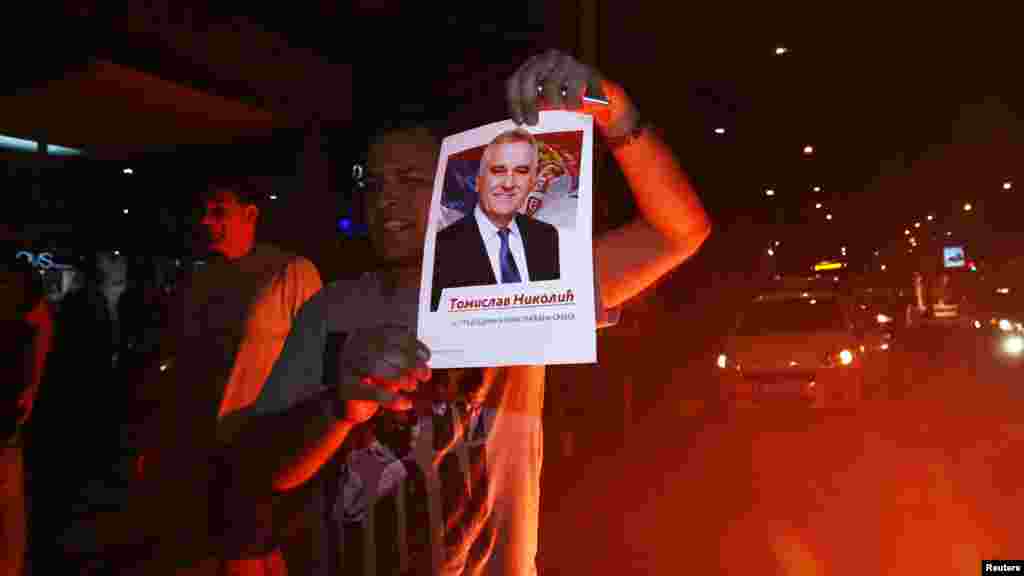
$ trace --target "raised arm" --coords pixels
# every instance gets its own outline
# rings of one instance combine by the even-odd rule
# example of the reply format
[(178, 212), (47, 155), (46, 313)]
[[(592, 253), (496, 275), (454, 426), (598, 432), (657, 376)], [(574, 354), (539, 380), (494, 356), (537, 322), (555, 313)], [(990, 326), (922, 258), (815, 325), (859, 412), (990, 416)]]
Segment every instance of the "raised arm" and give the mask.
[[(634, 297), (694, 254), (711, 232), (710, 221), (688, 179), (669, 147), (641, 118), (636, 108), (620, 86), (605, 79), (595, 70), (562, 53), (552, 51), (527, 61), (505, 85), (512, 119), (518, 123), (536, 124), (539, 118), (538, 108), (573, 109), (592, 114), (599, 129), (608, 142), (637, 202), (641, 217), (596, 239), (597, 270), (604, 306), (614, 308)], [(584, 103), (583, 98), (588, 86), (600, 86), (609, 104)]]

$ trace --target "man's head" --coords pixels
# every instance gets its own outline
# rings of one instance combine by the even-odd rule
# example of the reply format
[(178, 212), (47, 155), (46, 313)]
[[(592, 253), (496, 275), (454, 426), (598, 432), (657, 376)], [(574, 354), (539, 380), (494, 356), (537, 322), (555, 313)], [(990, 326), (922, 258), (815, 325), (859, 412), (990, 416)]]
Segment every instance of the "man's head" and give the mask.
[(422, 249), (426, 231), (440, 142), (428, 125), (423, 123), (397, 125), (378, 132), (370, 143), (367, 164), (368, 179), (366, 210), (371, 242), (378, 257), (387, 265), (400, 266), (418, 264), (422, 258)]
[(221, 255), (230, 260), (237, 259), (249, 253), (255, 243), (256, 227), (259, 215), (258, 200), (264, 196), (263, 190), (265, 183), (255, 178), (220, 178), (210, 182), (203, 197), (203, 215), (201, 224), (207, 234), (206, 238), (210, 251)]
[(526, 200), (536, 181), (539, 155), (536, 141), (530, 133), (522, 129), (518, 129), (500, 134), (484, 150), (477, 179), (477, 188), (479, 204), (484, 214), (498, 227), (506, 227), (525, 204)]

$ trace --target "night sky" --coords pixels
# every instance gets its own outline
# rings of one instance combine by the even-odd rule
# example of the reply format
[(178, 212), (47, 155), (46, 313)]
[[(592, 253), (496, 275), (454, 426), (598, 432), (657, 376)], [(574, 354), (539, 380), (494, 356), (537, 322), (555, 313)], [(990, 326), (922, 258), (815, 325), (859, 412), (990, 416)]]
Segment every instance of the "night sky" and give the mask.
[[(1013, 235), (1021, 206), (1015, 190), (1003, 190), (1002, 183), (1018, 176), (1022, 136), (1018, 115), (1022, 101), (1012, 16), (980, 9), (941, 13), (934, 4), (886, 9), (846, 8), (826, 4), (671, 6), (656, 2), (598, 3), (596, 65), (609, 76), (625, 85), (647, 117), (660, 127), (698, 187), (721, 233), (754, 254), (779, 238), (794, 250), (778, 251), (803, 265), (847, 245), (852, 253), (906, 249), (902, 228), (932, 212), (936, 226), (955, 227), (957, 237), (991, 231)], [(404, 103), (421, 102), (440, 115), (449, 115), (453, 132), (503, 117), (502, 81), (527, 56), (552, 46), (581, 54), (577, 3), (526, 2), (516, 14), (498, 16), (402, 6), (396, 1), (337, 6), (314, 2), (303, 7), (250, 9), (247, 21), (326, 61), (351, 64), (352, 121), (329, 124), (338, 159), (359, 146), (368, 123)], [(202, 77), (173, 57), (152, 48), (143, 50), (114, 34), (117, 6), (83, 8), (89, 26), (69, 27), (81, 49), (65, 55), (39, 55), (36, 68), (22, 60), (7, 85), (34, 84), (94, 54), (175, 80), (191, 76), (191, 85), (257, 103), (259, 97), (210, 73)], [(608, 165), (598, 177), (610, 185), (609, 198), (623, 199), (614, 170)], [(195, 21), (222, 22), (231, 15), (196, 7)], [(975, 222), (965, 229), (961, 206), (973, 202)], [(277, 138), (277, 150), (287, 150), (297, 139), (288, 135)], [(806, 144), (815, 147), (812, 156), (801, 152)], [(323, 77), (325, 87), (343, 80)]]

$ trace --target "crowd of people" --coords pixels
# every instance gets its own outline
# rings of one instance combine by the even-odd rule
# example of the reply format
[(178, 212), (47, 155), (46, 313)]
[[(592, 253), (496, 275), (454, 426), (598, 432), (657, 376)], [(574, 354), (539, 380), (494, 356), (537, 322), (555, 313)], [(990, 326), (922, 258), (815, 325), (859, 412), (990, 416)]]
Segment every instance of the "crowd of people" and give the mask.
[[(223, 178), (207, 183), (201, 222), (213, 256), (169, 294), (154, 274), (141, 274), (134, 288), (124, 262), (103, 253), (96, 259), (95, 276), (56, 313), (57, 334), (43, 374), (49, 306), (26, 287), (3, 294), (13, 322), (25, 327), (3, 352), (5, 358), (33, 350), (31, 378), (7, 377), (13, 422), (24, 423), (38, 390), (32, 447), (32, 515), (46, 520), (33, 523), (32, 567), (59, 574), (90, 565), (99, 573), (280, 575), (287, 574), (535, 574), (538, 541), (545, 366), (431, 371), (429, 349), (415, 338), (424, 239), (443, 127), (416, 118), (383, 124), (369, 144), (366, 214), (377, 266), (358, 280), (324, 284), (310, 260), (257, 240), (258, 193), (247, 178)], [(615, 323), (614, 311), (695, 254), (710, 232), (709, 220), (674, 155), (620, 87), (566, 54), (552, 51), (527, 60), (506, 83), (509, 112), (516, 125), (537, 125), (540, 107), (589, 112), (623, 172), (641, 216), (593, 240), (603, 327)], [(480, 206), (491, 217), (490, 195), (527, 199), (540, 177), (541, 152), (528, 137), (495, 144), (514, 147), (526, 166), (515, 179), (480, 178)], [(81, 486), (112, 469), (125, 471), (128, 495), (115, 510), (75, 510)], [(511, 218), (489, 218), (495, 228), (496, 280), (528, 282), (538, 264), (512, 261), (506, 239)], [(10, 512), (14, 489), (5, 490), (5, 573), (20, 574), (20, 544), (7, 533), (25, 522)], [(604, 107), (584, 103), (582, 95), (598, 85), (610, 102)], [(495, 150), (484, 163), (510, 158), (511, 150)], [(5, 489), (21, 471), (5, 464)]]

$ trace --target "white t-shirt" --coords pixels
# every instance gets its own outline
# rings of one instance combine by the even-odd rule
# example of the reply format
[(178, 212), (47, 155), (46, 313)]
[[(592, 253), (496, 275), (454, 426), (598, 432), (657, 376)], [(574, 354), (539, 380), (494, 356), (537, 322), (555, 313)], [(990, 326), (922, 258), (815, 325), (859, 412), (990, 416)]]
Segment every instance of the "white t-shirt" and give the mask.
[(202, 375), (205, 381), (193, 385), (211, 387), (216, 394), (219, 418), (248, 406), (256, 400), (283, 346), (294, 319), (302, 305), (322, 288), (322, 283), (316, 267), (309, 260), (268, 245), (258, 244), (249, 254), (234, 262), (214, 259), (195, 272), (185, 292), (185, 337), (177, 363), (202, 367), (194, 373)]

